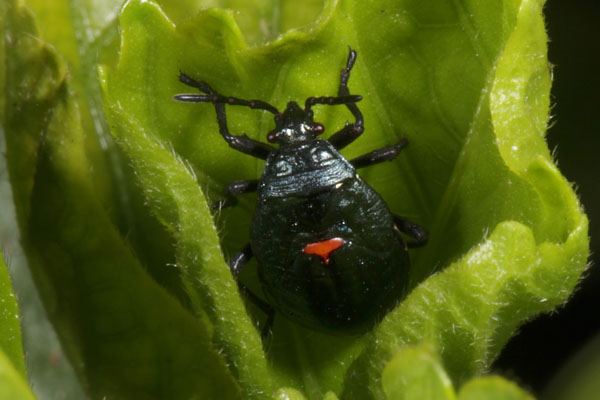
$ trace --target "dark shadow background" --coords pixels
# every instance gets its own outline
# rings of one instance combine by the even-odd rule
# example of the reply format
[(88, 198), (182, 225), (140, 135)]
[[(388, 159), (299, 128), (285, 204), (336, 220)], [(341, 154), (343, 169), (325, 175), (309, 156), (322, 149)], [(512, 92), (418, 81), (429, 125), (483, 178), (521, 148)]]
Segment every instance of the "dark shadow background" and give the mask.
[(554, 150), (561, 172), (573, 183), (590, 220), (591, 256), (590, 260), (592, 267), (567, 305), (553, 314), (540, 317), (522, 327), (519, 334), (511, 340), (494, 365), (494, 371), (514, 380), (543, 399), (542, 393), (562, 366), (596, 335), (600, 335), (600, 259), (600, 168), (598, 161), (600, 144), (600, 0), (548, 0), (545, 8), (546, 22), (549, 38), (549, 59), (553, 66), (554, 79), (552, 91), (553, 114), (553, 125), (547, 135), (549, 147)]

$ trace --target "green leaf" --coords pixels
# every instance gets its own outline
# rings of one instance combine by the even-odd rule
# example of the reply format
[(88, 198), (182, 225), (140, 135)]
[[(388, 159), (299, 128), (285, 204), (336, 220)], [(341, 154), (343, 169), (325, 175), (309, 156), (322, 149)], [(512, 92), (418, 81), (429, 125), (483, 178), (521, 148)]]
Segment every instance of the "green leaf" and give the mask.
[[(45, 304), (81, 379), (92, 394), (131, 397), (271, 398), (385, 398), (387, 391), (399, 390), (387, 375), (405, 371), (404, 359), (393, 358), (409, 345), (430, 342), (434, 353), (424, 363), (423, 378), (407, 383), (416, 388), (429, 378), (444, 382), (442, 370), (457, 386), (484, 372), (520, 323), (564, 302), (584, 271), (587, 257), (587, 221), (569, 184), (554, 166), (544, 138), (548, 118), (550, 77), (540, 0), (423, 2), (332, 0), (321, 2), (234, 2), (129, 0), (117, 20), (108, 16), (116, 5), (95, 6), (88, 2), (68, 18), (63, 0), (54, 6), (76, 36), (91, 32), (90, 39), (63, 38), (50, 16), (41, 18), (43, 39), (52, 41), (65, 60), (38, 38), (31, 19), (18, 2), (4, 2), (2, 60), (0, 64), (1, 120), (6, 137), (8, 166), (25, 250)], [(177, 80), (180, 71), (207, 82), (224, 94), (265, 100), (281, 108), (288, 100), (335, 94), (349, 44), (359, 55), (348, 87), (360, 95), (367, 131), (343, 152), (348, 159), (407, 137), (411, 144), (397, 160), (359, 172), (386, 200), (393, 211), (429, 228), (431, 240), (425, 248), (411, 251), (411, 294), (370, 334), (360, 337), (334, 337), (307, 331), (278, 317), (265, 354), (254, 321), (263, 317), (249, 305), (250, 317), (225, 262), (247, 242), (255, 197), (247, 196), (236, 209), (223, 210), (214, 218), (207, 205), (229, 181), (259, 177), (264, 163), (231, 150), (219, 135), (213, 108), (205, 104), (184, 104), (173, 101), (172, 95), (191, 90)], [(263, 140), (273, 124), (270, 114), (238, 107), (228, 107), (230, 131)], [(344, 107), (318, 107), (316, 117), (331, 135), (352, 117)], [(108, 125), (100, 115), (95, 53), (101, 53), (100, 76)], [(258, 288), (255, 264), (242, 277), (249, 287)], [(207, 9), (208, 5), (226, 5), (238, 11)], [(115, 150), (106, 134), (107, 126), (120, 148)], [(46, 5), (30, 0), (42, 15)], [(80, 15), (97, 16), (90, 23)]]
[(457, 396), (450, 380), (439, 360), (433, 346), (429, 344), (420, 344), (422, 345), (404, 347), (386, 364), (382, 376), (382, 387), (388, 400), (456, 400), (532, 400), (534, 398), (514, 384), (498, 376), (490, 375), (473, 379), (462, 386)]
[[(415, 255), (415, 268), (450, 264), (440, 273), (422, 282), (397, 309), (390, 313), (375, 331), (362, 356), (355, 364), (351, 373), (368, 381), (366, 392), (382, 399), (378, 381), (386, 361), (405, 345), (426, 340), (433, 342), (440, 351), (443, 363), (453, 381), (458, 384), (486, 370), (520, 323), (540, 313), (549, 311), (566, 300), (585, 269), (588, 249), (587, 221), (570, 186), (552, 163), (543, 136), (546, 128), (550, 79), (546, 55), (546, 39), (541, 12), (542, 2), (525, 0), (517, 4), (506, 2), (500, 20), (487, 10), (488, 3), (469, 3), (466, 8), (457, 7), (458, 22), (471, 50), (458, 52), (461, 56), (475, 58), (467, 73), (470, 80), (479, 68), (482, 72), (476, 106), (463, 137), (444, 190), (435, 198), (439, 199), (433, 220), (425, 226), (431, 226), (431, 243)], [(365, 395), (365, 383), (347, 386), (346, 393), (360, 399)], [(435, 46), (448, 40), (447, 35), (434, 35), (421, 48), (422, 52)], [(474, 25), (487, 28), (474, 37), (468, 28)], [(443, 103), (442, 109), (450, 111), (453, 105)], [(444, 84), (456, 84), (456, 79), (445, 79)], [(445, 118), (454, 124), (460, 119)], [(449, 68), (445, 57), (442, 68)], [(489, 30), (498, 34), (490, 36)]]
[(103, 113), (102, 97), (97, 72), (98, 61), (110, 61), (118, 57), (119, 43), (118, 17), (122, 0), (91, 2), (60, 0), (49, 2), (42, 0), (25, 0), (34, 10), (40, 38), (59, 51), (68, 68), (70, 89), (78, 94), (78, 107), (82, 128), (86, 134), (85, 139), (86, 155), (95, 166), (93, 179), (97, 188), (96, 194), (110, 212), (118, 228), (127, 239), (152, 277), (183, 302), (188, 300), (181, 286), (177, 268), (164, 268), (165, 264), (173, 263), (172, 241), (155, 219), (150, 216), (135, 182), (134, 172), (130, 169), (110, 136), (108, 124)]
[(498, 226), (485, 242), (471, 251), (461, 260), (417, 287), (405, 301), (385, 319), (375, 332), (373, 341), (367, 348), (354, 373), (362, 372), (362, 362), (369, 363), (366, 370), (374, 376), (371, 389), (376, 392), (378, 363), (389, 358), (392, 353), (409, 343), (417, 342), (425, 338), (437, 344), (446, 368), (455, 382), (460, 382), (482, 372), (490, 363), (519, 323), (532, 315), (549, 309), (568, 295), (567, 289), (576, 282), (559, 281), (558, 275), (569, 280), (571, 271), (565, 271), (564, 266), (576, 252), (571, 248), (578, 245), (578, 231), (567, 242), (564, 250), (555, 244), (546, 243), (536, 246), (535, 239), (530, 230), (523, 225), (515, 222), (507, 222)]
[(456, 398), (452, 384), (431, 347), (426, 345), (415, 347), (407, 347), (399, 351), (387, 364), (382, 374), (382, 386), (388, 400), (455, 400)]
[(3, 351), (2, 347), (0, 347), (0, 398), (5, 399), (34, 400), (35, 398), (24, 377), (19, 367), (15, 367), (11, 361), (11, 360)]
[[(19, 312), (17, 302), (12, 287), (8, 269), (5, 264), (0, 251), (0, 353), (4, 353), (5, 362), (12, 364), (14, 370), (20, 374), (22, 378), (26, 378), (25, 365), (21, 340), (21, 336)], [(8, 398), (0, 396), (0, 398)]]
[[(301, 387), (311, 399), (322, 397), (329, 389), (352, 398), (382, 397), (379, 379), (384, 364), (404, 345), (427, 339), (436, 344), (451, 378), (459, 383), (485, 370), (520, 323), (565, 301), (585, 267), (587, 252), (587, 222), (571, 189), (553, 165), (543, 137), (547, 123), (550, 76), (546, 59), (546, 40), (541, 13), (542, 1), (527, 1), (403, 4), (378, 1), (365, 7), (351, 1), (325, 3), (322, 14), (309, 29), (290, 31), (265, 47), (248, 47), (231, 13), (218, 10), (197, 11), (186, 18), (169, 13), (169, 3), (129, 2), (121, 15), (122, 46), (119, 63), (102, 67), (105, 99), (114, 134), (133, 164), (152, 210), (178, 241), (177, 265), (182, 266), (194, 309), (211, 320), (217, 338), (247, 394), (272, 387), (273, 377), (279, 386)], [(272, 345), (273, 371), (265, 367), (258, 339), (247, 318), (217, 244), (220, 236), (226, 255), (245, 244), (253, 199), (246, 200), (238, 210), (224, 210), (215, 229), (204, 199), (230, 181), (258, 177), (263, 163), (230, 150), (219, 135), (212, 107), (172, 102), (172, 94), (190, 91), (176, 80), (180, 71), (206, 81), (221, 92), (243, 98), (259, 98), (279, 106), (288, 100), (335, 93), (348, 44), (359, 50), (359, 58), (349, 85), (353, 93), (362, 93), (367, 132), (344, 152), (349, 158), (392, 142), (406, 134), (412, 144), (398, 161), (361, 172), (388, 201), (392, 210), (419, 222), (431, 230), (431, 244), (413, 253), (413, 279), (416, 289), (367, 340), (364, 352), (361, 339), (331, 339), (277, 320)], [(271, 129), (270, 115), (233, 106), (228, 113), (229, 130), (260, 139)], [(350, 116), (342, 109), (320, 108), (316, 118), (335, 130)], [(433, 271), (444, 269), (442, 273), (425, 280)], [(347, 375), (346, 367), (359, 357)]]
[[(152, 66), (138, 62), (141, 53), (150, 58), (173, 59), (184, 50), (185, 43), (178, 40), (172, 24), (157, 6), (151, 3), (131, 1), (124, 9), (121, 16), (121, 27), (124, 37), (118, 69), (107, 79), (109, 72), (102, 71), (108, 115), (116, 138), (131, 159), (152, 210), (177, 240), (177, 264), (185, 274), (185, 282), (189, 287), (193, 307), (198, 314), (207, 315), (215, 329), (217, 345), (225, 349), (225, 354), (247, 394), (273, 392), (260, 339), (237, 292), (237, 287), (220, 252), (217, 231), (205, 200), (194, 171), (177, 154), (176, 132), (163, 125), (176, 120), (166, 121), (152, 109), (165, 101), (146, 103), (146, 97), (151, 91), (135, 91), (135, 84), (143, 86), (149, 74), (159, 73), (171, 83), (163, 62)], [(234, 23), (220, 14), (207, 13), (205, 24), (226, 23), (230, 29)], [(150, 89), (159, 91), (159, 97), (173, 103), (169, 85), (162, 83)], [(174, 109), (173, 104), (166, 103), (166, 108)]]
[[(86, 93), (85, 99), (79, 102), (81, 120), (85, 131), (95, 132), (106, 147), (110, 142), (110, 137), (103, 115), (101, 99), (96, 70), (99, 57), (114, 57), (118, 50), (118, 21), (117, 17), (123, 0), (85, 1), (57, 0), (50, 1), (40, 0), (25, 0), (25, 4), (32, 9), (40, 39), (50, 44), (61, 56), (68, 67), (70, 75), (70, 83), (73, 90), (79, 93)], [(115, 154), (110, 159), (115, 162)]]
[(25, 0), (25, 4), (30, 7), (34, 15), (39, 36), (46, 42), (51, 43), (69, 65), (71, 72), (76, 74), (79, 81), (88, 87), (94, 84), (94, 80), (88, 78), (84, 84), (84, 75), (96, 72), (87, 70), (97, 62), (97, 55), (93, 52), (100, 50), (113, 41), (117, 33), (117, 15), (123, 3), (119, 0), (107, 0), (100, 2), (58, 0), (50, 2), (42, 0)]
[(278, 400), (306, 400), (306, 397), (300, 392), (296, 389), (292, 388), (280, 388), (274, 393), (273, 398), (273, 399)]
[(4, 5), (5, 37), (3, 44), (5, 63), (2, 86), (2, 125), (6, 136), (7, 160), (24, 248), (47, 310), (79, 375), (94, 397), (109, 396), (121, 398), (187, 398), (194, 396), (209, 398), (237, 398), (239, 390), (218, 351), (211, 346), (210, 331), (190, 314), (184, 307), (148, 274), (120, 231), (110, 207), (114, 203), (105, 191), (108, 174), (105, 162), (97, 158), (99, 143), (83, 129), (76, 98), (73, 94), (65, 63), (48, 45), (38, 39), (30, 13), (21, 3), (10, 2)]
[(497, 376), (487, 376), (471, 380), (460, 389), (458, 397), (459, 400), (478, 400), (482, 399), (489, 400), (535, 400), (532, 396), (517, 386), (515, 384)]

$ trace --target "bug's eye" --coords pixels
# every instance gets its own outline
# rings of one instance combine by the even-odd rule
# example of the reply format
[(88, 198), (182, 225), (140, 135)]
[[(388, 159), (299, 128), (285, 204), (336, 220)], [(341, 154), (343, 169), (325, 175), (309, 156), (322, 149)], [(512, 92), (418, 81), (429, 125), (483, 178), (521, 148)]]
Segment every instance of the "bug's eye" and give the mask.
[(277, 141), (277, 138), (276, 131), (272, 130), (274, 131), (270, 131), (267, 135), (267, 141), (271, 143), (273, 143)]
[(323, 125), (323, 124), (316, 122), (318, 123), (314, 123), (313, 128), (314, 129), (312, 129), (315, 134), (315, 135), (319, 135), (323, 133), (325, 129)]

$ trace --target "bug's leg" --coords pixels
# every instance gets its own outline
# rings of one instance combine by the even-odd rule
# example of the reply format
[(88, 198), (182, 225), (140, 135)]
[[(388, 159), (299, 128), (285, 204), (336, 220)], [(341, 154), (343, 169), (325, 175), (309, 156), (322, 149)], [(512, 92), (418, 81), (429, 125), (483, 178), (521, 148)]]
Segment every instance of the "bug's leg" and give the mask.
[(393, 218), (396, 229), (410, 237), (413, 241), (406, 242), (406, 246), (410, 248), (414, 248), (424, 246), (428, 241), (429, 235), (425, 228), (422, 227), (413, 222), (408, 220), (405, 218), (394, 214)]
[(250, 138), (246, 135), (232, 135), (228, 130), (225, 112), (225, 105), (221, 103), (215, 103), (215, 108), (217, 115), (217, 119), (219, 126), (219, 131), (231, 148), (255, 157), (266, 160), (270, 153), (275, 150), (272, 146), (255, 140)]
[(229, 131), (226, 117), (225, 108), (225, 104), (245, 106), (254, 109), (262, 109), (275, 114), (279, 113), (275, 107), (265, 102), (258, 100), (245, 100), (233, 97), (228, 97), (221, 95), (215, 91), (204, 81), (197, 81), (185, 74), (180, 73), (180, 81), (189, 86), (196, 88), (206, 94), (181, 94), (174, 96), (175, 100), (183, 102), (198, 102), (213, 103), (217, 116), (220, 132), (231, 148), (261, 159), (266, 159), (270, 153), (275, 149), (272, 146), (252, 139), (245, 135), (232, 135)]
[(232, 274), (236, 280), (241, 272), (253, 255), (252, 250), (250, 244), (247, 244), (240, 252), (235, 255), (233, 259), (230, 260), (229, 265), (230, 270)]
[(211, 204), (211, 210), (219, 210), (223, 208), (232, 206), (236, 205), (238, 201), (237, 196), (241, 194), (255, 192), (258, 187), (258, 180), (245, 180), (243, 181), (236, 181), (232, 182), (225, 187), (224, 191), (225, 199), (219, 201)]
[(264, 341), (269, 336), (273, 322), (275, 312), (272, 306), (253, 293), (249, 288), (238, 280), (239, 275), (247, 263), (253, 256), (252, 250), (250, 244), (247, 244), (230, 262), (229, 266), (233, 276), (236, 280), (239, 289), (243, 296), (245, 297), (253, 303), (267, 315), (267, 319), (261, 331), (261, 337)]
[(384, 147), (354, 158), (349, 162), (356, 168), (361, 168), (365, 167), (386, 161), (390, 161), (396, 158), (402, 149), (408, 145), (408, 141), (405, 137), (402, 140), (394, 145)]
[[(364, 122), (362, 114), (358, 107), (355, 103), (346, 103), (346, 106), (355, 118), (355, 122), (351, 123), (347, 122), (343, 128), (334, 134), (327, 140), (338, 150), (343, 148), (352, 142), (364, 132)], [(350, 73), (356, 60), (357, 55), (356, 51), (350, 49), (346, 67), (341, 70), (339, 87), (338, 92), (338, 97), (349, 96), (350, 94), (347, 84), (350, 77)]]

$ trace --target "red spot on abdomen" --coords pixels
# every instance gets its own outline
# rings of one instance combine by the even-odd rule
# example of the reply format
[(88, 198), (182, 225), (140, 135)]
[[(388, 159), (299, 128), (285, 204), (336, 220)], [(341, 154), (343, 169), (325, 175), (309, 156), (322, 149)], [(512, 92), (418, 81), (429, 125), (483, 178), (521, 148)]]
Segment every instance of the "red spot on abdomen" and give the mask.
[(301, 250), (306, 254), (314, 254), (320, 256), (324, 261), (326, 265), (330, 263), (329, 257), (330, 253), (335, 250), (342, 246), (346, 241), (341, 238), (337, 237), (318, 242), (308, 244)]

